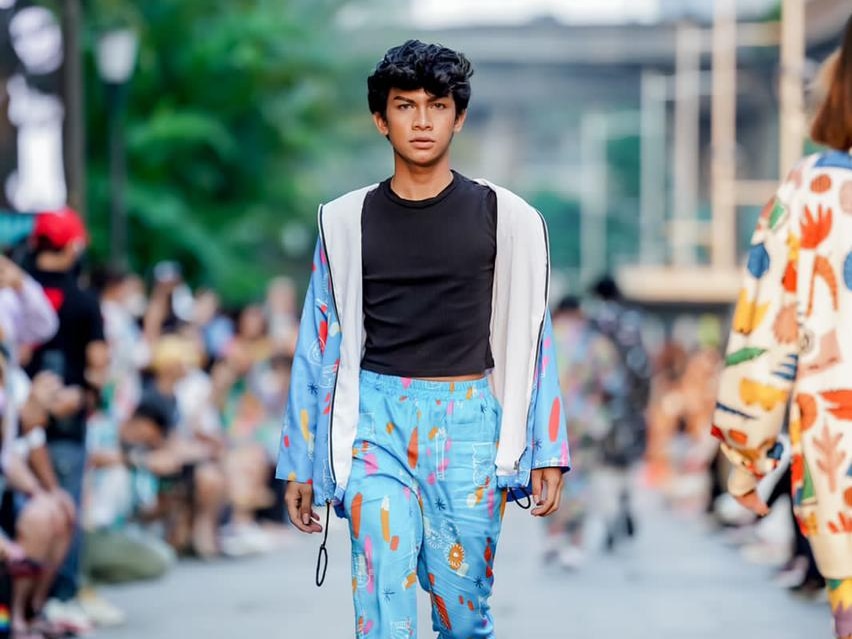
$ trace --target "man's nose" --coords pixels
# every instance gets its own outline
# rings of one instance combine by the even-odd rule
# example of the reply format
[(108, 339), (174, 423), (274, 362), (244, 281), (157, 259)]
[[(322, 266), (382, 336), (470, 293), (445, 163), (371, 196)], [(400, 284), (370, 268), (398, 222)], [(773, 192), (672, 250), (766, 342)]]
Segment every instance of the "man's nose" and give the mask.
[(417, 117), (416, 117), (413, 125), (415, 129), (420, 130), (428, 130), (432, 128), (431, 121), (429, 117), (428, 109), (422, 108), (417, 110)]

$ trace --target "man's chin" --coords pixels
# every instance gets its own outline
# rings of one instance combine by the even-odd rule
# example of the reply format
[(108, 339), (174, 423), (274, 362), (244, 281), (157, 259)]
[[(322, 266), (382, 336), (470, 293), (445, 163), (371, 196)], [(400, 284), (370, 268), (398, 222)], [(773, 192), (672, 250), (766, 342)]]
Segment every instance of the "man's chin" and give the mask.
[(407, 164), (414, 167), (423, 168), (431, 168), (437, 165), (446, 158), (448, 149), (444, 149), (441, 153), (436, 153), (431, 150), (427, 153), (421, 152), (401, 152), (396, 149), (396, 155), (402, 159)]

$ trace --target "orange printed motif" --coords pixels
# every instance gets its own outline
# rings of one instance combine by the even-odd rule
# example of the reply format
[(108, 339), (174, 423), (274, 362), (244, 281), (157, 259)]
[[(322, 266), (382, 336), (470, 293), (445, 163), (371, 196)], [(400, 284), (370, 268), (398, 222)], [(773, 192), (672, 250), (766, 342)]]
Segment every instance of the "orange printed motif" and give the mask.
[(829, 403), (828, 410), (833, 416), (839, 419), (848, 421), (852, 420), (852, 390), (834, 390), (820, 393), (820, 395)]
[(448, 556), (448, 563), (453, 570), (458, 570), (461, 566), (464, 560), (465, 553), (463, 547), (457, 543), (450, 548)]
[(838, 289), (836, 277), (833, 269), (829, 261), (824, 256), (816, 256), (814, 262), (814, 267), (807, 311), (807, 315), (811, 316), (813, 312), (816, 286), (815, 286), (817, 278), (822, 279), (828, 288), (831, 296), (833, 310), (838, 310)]
[(831, 189), (832, 182), (830, 176), (826, 174), (821, 174), (812, 179), (810, 186), (811, 190), (815, 193), (824, 193)]
[(832, 226), (832, 210), (819, 205), (817, 209), (817, 214), (815, 218), (807, 204), (804, 208), (804, 217), (801, 221), (801, 247), (805, 249), (813, 249), (820, 245), (831, 232)]
[(418, 438), (418, 427), (415, 427), (412, 432), (409, 442), (407, 451), (408, 463), (411, 469), (415, 469), (417, 465), (419, 453)]
[(804, 393), (799, 393), (796, 398), (797, 403), (801, 414), (801, 431), (805, 432), (811, 428), (816, 421), (817, 413), (817, 406), (816, 399), (811, 395)]
[(360, 534), (361, 518), (363, 499), (363, 494), (359, 492), (354, 497), (350, 508), (351, 512), (350, 519), (351, 521), (353, 538), (358, 539)]
[(728, 436), (732, 442), (741, 446), (745, 446), (748, 442), (748, 438), (747, 434), (741, 431), (734, 429), (730, 429), (728, 432)]
[(844, 512), (839, 512), (837, 522), (828, 522), (828, 529), (833, 533), (852, 533), (852, 517), (847, 516)]

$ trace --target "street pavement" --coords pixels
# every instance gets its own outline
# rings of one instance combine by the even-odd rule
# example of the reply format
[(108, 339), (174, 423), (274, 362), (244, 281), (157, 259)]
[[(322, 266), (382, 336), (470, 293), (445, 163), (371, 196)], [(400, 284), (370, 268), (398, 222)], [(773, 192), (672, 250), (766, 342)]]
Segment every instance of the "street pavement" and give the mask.
[[(542, 562), (540, 548), (543, 535), (542, 523), (510, 505), (495, 564), (496, 584), (492, 604), (499, 639), (827, 639), (831, 638), (828, 604), (798, 600), (771, 583), (769, 569), (748, 564), (701, 521), (666, 511), (653, 496), (644, 497), (639, 538), (613, 555), (592, 558), (577, 572), (568, 573)], [(293, 638), (344, 639), (353, 637), (349, 551), (349, 541), (341, 521), (332, 527), (329, 543), (330, 565), (325, 586), (318, 590), (313, 582), (318, 536), (294, 536), (286, 548), (272, 555), (211, 563), (183, 562), (162, 581), (102, 589), (103, 595), (127, 611), (128, 623), (122, 628), (98, 631), (98, 639), (288, 639)], [(419, 637), (432, 639), (426, 598), (420, 600)]]

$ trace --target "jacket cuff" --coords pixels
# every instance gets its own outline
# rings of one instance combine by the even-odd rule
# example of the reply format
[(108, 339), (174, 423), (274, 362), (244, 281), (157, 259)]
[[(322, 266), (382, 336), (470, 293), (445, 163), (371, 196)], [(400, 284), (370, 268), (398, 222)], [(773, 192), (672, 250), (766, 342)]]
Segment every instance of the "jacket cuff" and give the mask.
[(759, 482), (758, 478), (744, 468), (735, 466), (732, 470), (728, 480), (728, 492), (735, 497), (740, 497), (749, 493), (757, 488)]

